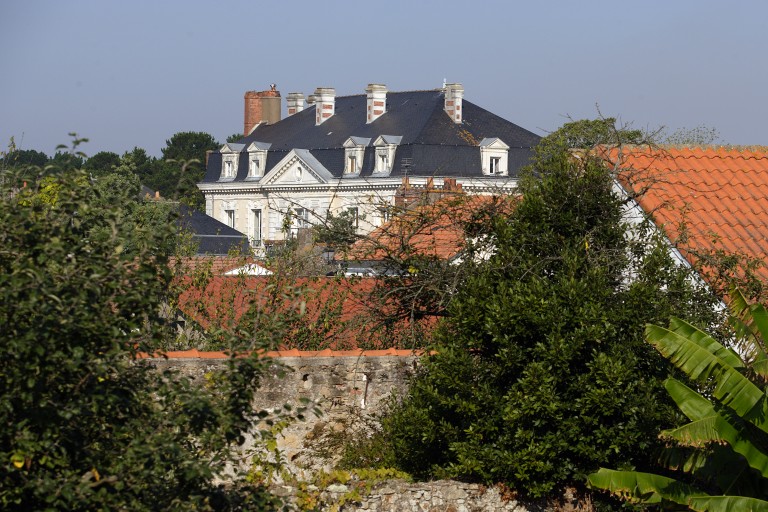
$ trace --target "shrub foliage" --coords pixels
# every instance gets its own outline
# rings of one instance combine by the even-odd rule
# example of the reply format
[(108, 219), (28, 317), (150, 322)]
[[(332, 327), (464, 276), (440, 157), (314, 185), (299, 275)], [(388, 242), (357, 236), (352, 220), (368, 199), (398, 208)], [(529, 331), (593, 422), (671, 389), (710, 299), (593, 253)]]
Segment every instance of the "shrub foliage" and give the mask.
[(672, 314), (709, 325), (716, 321), (712, 296), (697, 284), (688, 271), (671, 260), (666, 244), (645, 225), (628, 225), (623, 219), (624, 199), (614, 191), (614, 177), (602, 163), (583, 154), (577, 159), (562, 147), (556, 154), (549, 145), (521, 182), (522, 199), (511, 214), (493, 218), (485, 236), (476, 240), (478, 254), (493, 253), (486, 261), (477, 261), (449, 307), (449, 316), (436, 335), (436, 353), (424, 361), (424, 368), (401, 403), (383, 422), (384, 435), (389, 438), (398, 467), (421, 478), (450, 477), (486, 482), (503, 482), (531, 496), (548, 496), (566, 484), (583, 483), (585, 474), (608, 461), (616, 467), (644, 467), (659, 444), (655, 433), (674, 424), (676, 416), (661, 384), (670, 367), (642, 341), (642, 326), (647, 322), (660, 321)]

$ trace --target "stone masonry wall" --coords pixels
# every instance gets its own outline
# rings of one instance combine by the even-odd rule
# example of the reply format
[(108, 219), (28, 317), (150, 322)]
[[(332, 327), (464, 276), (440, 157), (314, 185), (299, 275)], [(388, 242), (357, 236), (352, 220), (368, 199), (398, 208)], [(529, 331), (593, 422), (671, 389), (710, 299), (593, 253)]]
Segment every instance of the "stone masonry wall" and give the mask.
[[(418, 356), (409, 351), (359, 351), (355, 356), (353, 352), (299, 352), (295, 350), (277, 353), (269, 375), (262, 383), (254, 404), (256, 410), (271, 410), (283, 408), (284, 403), (296, 407), (305, 399), (319, 408), (322, 414), (318, 417), (310, 413), (306, 414), (306, 420), (295, 422), (283, 430), (278, 445), (288, 463), (288, 469), (299, 477), (306, 477), (319, 470), (330, 470), (339, 457), (342, 445), (353, 434), (371, 426), (393, 393), (402, 395), (418, 365)], [(170, 353), (167, 359), (151, 359), (159, 369), (173, 368), (190, 377), (200, 379), (222, 367), (225, 356), (220, 353), (202, 353), (191, 351), (182, 353)]]

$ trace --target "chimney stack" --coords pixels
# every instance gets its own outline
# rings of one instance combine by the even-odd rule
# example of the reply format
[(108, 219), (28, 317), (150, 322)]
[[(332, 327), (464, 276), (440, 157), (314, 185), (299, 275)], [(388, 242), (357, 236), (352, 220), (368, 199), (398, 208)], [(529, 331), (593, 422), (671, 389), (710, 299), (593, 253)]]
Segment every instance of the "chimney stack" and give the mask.
[(244, 136), (249, 135), (258, 124), (265, 122), (271, 124), (278, 122), (281, 118), (281, 99), (279, 91), (276, 90), (276, 86), (272, 83), (270, 91), (246, 91), (244, 98)]
[(288, 117), (299, 112), (303, 111), (304, 107), (304, 96), (302, 93), (295, 92), (287, 94), (287, 111)]
[(463, 85), (456, 83), (446, 84), (444, 90), (445, 105), (444, 110), (450, 117), (455, 124), (462, 124), (462, 102), (464, 91)]
[(315, 91), (313, 95), (315, 99), (316, 111), (316, 126), (318, 126), (334, 115), (335, 111), (335, 89), (328, 87), (318, 87)]
[(385, 85), (381, 84), (369, 84), (366, 89), (367, 99), (367, 124), (371, 123), (377, 119), (386, 112), (386, 99), (387, 89)]

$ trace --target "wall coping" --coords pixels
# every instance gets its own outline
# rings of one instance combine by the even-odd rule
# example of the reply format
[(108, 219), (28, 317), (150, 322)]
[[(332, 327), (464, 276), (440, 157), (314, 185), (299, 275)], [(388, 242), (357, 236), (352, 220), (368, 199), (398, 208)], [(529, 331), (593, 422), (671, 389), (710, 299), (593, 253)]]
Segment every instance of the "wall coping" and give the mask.
[[(272, 358), (311, 358), (334, 357), (419, 357), (425, 354), (425, 350), (413, 350), (389, 348), (384, 350), (336, 350), (326, 349), (318, 351), (302, 351), (295, 349), (286, 350), (268, 351), (261, 353), (261, 357)], [(231, 356), (225, 351), (201, 351), (193, 349), (184, 351), (174, 351), (149, 353), (141, 352), (137, 354), (136, 359), (227, 359)], [(237, 354), (237, 357), (247, 357), (250, 353)]]

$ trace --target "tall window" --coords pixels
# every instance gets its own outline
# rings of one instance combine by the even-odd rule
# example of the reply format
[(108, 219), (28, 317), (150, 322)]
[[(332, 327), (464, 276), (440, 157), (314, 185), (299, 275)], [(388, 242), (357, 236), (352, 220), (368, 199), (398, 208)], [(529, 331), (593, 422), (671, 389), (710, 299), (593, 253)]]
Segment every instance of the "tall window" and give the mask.
[(229, 227), (234, 228), (235, 224), (235, 211), (233, 210), (225, 210), (226, 219), (226, 223)]
[(297, 228), (304, 228), (309, 227), (309, 211), (304, 208), (296, 208), (294, 211), (296, 220), (295, 224)]
[(259, 176), (260, 174), (260, 162), (258, 158), (252, 159), (251, 162), (250, 172), (249, 176), (254, 177)]
[(227, 177), (232, 177), (233, 175), (233, 163), (231, 160), (227, 160), (223, 163), (225, 164), (225, 169), (224, 176)]
[(379, 165), (380, 163), (379, 170), (381, 172), (385, 172), (389, 170), (389, 162), (388, 155), (386, 154), (380, 154), (379, 157)]
[(346, 171), (348, 173), (353, 173), (357, 172), (356, 160), (356, 156), (349, 156), (348, 159), (348, 165)]
[(500, 173), (500, 166), (501, 158), (499, 157), (490, 157), (489, 175), (490, 174), (496, 174)]
[(251, 237), (252, 245), (257, 246), (261, 246), (262, 234), (262, 213), (261, 209), (251, 209), (252, 221), (252, 228)]

